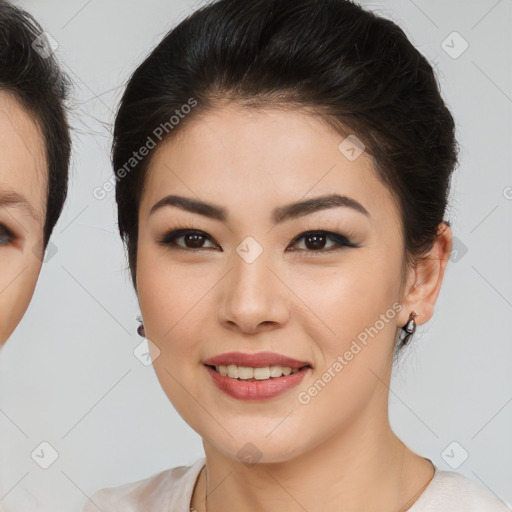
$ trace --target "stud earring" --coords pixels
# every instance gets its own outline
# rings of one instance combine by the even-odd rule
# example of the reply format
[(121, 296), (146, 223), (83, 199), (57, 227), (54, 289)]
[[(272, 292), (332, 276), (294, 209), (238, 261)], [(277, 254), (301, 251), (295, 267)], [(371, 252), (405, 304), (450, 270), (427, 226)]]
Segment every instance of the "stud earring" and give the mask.
[(137, 328), (137, 332), (141, 337), (145, 338), (145, 331), (143, 321), (141, 316), (139, 314), (136, 318), (139, 323), (139, 325)]
[(401, 343), (403, 347), (405, 345), (409, 342), (410, 337), (414, 334), (416, 329), (416, 325), (415, 318), (417, 315), (413, 310), (410, 314), (408, 321), (405, 326), (401, 327), (406, 333), (406, 334)]

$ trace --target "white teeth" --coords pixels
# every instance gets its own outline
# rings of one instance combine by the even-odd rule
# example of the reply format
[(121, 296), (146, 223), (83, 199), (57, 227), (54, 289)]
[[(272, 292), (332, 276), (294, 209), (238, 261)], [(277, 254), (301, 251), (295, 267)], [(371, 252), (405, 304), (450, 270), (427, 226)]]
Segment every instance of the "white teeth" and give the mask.
[(254, 369), (250, 367), (248, 367), (238, 366), (238, 377), (241, 379), (246, 380), (255, 377), (254, 373), (255, 373)]
[(254, 378), (257, 380), (265, 380), (270, 378), (270, 367), (266, 366), (268, 367), (256, 368), (254, 370)]
[(271, 366), (270, 369), (270, 377), (280, 377), (282, 374), (282, 367), (280, 366)]
[(225, 365), (215, 366), (215, 368), (221, 375), (236, 379), (248, 380), (253, 378), (257, 380), (266, 380), (270, 378), (277, 378), (283, 376), (287, 376), (300, 370), (296, 368), (294, 369), (287, 367), (275, 366), (257, 367), (259, 368), (248, 367), (231, 364), (231, 365)]
[(229, 377), (234, 378), (238, 378), (238, 366), (236, 365), (228, 365), (227, 368), (227, 373)]

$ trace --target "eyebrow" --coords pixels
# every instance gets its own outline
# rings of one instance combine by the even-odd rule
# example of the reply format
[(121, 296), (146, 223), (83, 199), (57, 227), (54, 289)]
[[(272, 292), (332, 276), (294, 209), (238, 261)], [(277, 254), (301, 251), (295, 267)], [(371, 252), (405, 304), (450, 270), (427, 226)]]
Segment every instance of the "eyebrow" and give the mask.
[(32, 217), (39, 222), (40, 217), (32, 206), (26, 198), (20, 194), (14, 191), (10, 190), (0, 190), (0, 208), (7, 207), (18, 207), (23, 209)]
[[(272, 220), (276, 224), (322, 210), (337, 207), (345, 207), (350, 208), (369, 217), (371, 216), (364, 206), (357, 201), (347, 196), (335, 194), (331, 194), (288, 204), (274, 209), (272, 213)], [(175, 195), (168, 195), (154, 204), (150, 211), (150, 216), (162, 207), (172, 206), (216, 220), (223, 222), (228, 220), (228, 211), (223, 207), (191, 198)]]

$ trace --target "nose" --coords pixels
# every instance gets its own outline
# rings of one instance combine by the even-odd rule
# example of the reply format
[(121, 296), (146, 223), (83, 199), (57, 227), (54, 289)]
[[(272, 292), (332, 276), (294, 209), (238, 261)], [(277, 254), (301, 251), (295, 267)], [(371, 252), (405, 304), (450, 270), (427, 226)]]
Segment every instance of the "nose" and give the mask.
[(266, 257), (264, 251), (256, 260), (250, 263), (235, 254), (232, 269), (221, 284), (218, 314), (218, 320), (224, 327), (246, 333), (254, 334), (260, 331), (264, 332), (284, 326), (289, 319), (291, 306), (289, 301), (291, 294), (284, 282), (283, 276), (279, 276), (279, 270), (273, 265), (270, 257)]

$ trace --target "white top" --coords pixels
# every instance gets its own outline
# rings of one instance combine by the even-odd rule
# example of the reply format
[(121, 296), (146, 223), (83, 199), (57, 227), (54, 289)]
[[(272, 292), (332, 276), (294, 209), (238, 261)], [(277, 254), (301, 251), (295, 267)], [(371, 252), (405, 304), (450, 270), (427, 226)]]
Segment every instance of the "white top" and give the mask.
[[(116, 487), (99, 490), (92, 496), (82, 512), (146, 512), (189, 512), (192, 492), (200, 472), (206, 461), (204, 457), (189, 466), (181, 466), (160, 472), (146, 479)], [(407, 512), (511, 512), (507, 506), (481, 485), (458, 473), (450, 471), (440, 471), (436, 466), (434, 477), (419, 498)]]

